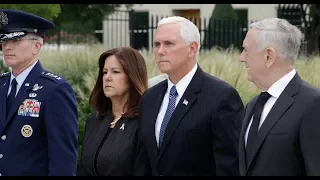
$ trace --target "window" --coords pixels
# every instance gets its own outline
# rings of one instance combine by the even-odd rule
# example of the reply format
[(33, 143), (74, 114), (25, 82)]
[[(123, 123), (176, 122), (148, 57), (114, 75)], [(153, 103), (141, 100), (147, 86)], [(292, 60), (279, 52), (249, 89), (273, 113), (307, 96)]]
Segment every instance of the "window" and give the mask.
[(247, 22), (248, 20), (248, 10), (246, 9), (234, 9), (235, 12), (237, 16), (239, 21), (243, 22)]
[(184, 17), (188, 19), (194, 23), (199, 29), (200, 25), (200, 9), (186, 9), (182, 10), (173, 10), (173, 14), (175, 15)]

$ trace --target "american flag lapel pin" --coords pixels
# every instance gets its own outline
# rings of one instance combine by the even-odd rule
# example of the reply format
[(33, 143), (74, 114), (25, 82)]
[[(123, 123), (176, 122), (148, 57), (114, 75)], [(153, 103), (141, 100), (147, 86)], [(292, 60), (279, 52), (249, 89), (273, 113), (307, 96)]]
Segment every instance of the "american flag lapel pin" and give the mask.
[(183, 101), (183, 104), (187, 106), (188, 104), (188, 102), (185, 98)]

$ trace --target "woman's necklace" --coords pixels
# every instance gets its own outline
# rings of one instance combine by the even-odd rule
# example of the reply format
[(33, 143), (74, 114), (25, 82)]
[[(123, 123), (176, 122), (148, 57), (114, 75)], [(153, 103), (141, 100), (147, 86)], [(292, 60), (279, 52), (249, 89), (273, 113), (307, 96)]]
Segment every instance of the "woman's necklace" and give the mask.
[(113, 128), (114, 128), (114, 127), (118, 120), (120, 120), (122, 116), (122, 113), (119, 117), (118, 115), (118, 118), (117, 118), (113, 121), (110, 123), (110, 127)]

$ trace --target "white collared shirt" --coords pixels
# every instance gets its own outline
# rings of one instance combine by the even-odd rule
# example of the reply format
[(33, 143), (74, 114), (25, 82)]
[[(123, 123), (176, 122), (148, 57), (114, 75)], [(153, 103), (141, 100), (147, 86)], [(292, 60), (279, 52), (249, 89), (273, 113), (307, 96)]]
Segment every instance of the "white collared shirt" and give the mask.
[[(168, 84), (168, 87), (163, 99), (156, 121), (155, 126), (155, 135), (158, 147), (159, 147), (159, 135), (162, 122), (169, 102), (169, 95), (171, 87), (175, 85), (170, 81), (169, 77), (167, 80)], [(175, 106), (176, 107), (179, 102), (185, 91), (192, 79), (197, 69), (197, 64), (196, 64), (191, 71), (180, 80), (175, 86), (178, 94), (176, 99)]]
[[(295, 75), (296, 73), (295, 69), (294, 69), (291, 71), (273, 84), (267, 91), (271, 96), (265, 104), (264, 108), (262, 112), (258, 128), (260, 128), (269, 112), (278, 98), (289, 83)], [(245, 147), (247, 143), (247, 139), (249, 131), (252, 121), (253, 118), (251, 117), (250, 123), (248, 125), (245, 135)]]
[(36, 64), (39, 61), (37, 60), (36, 62), (26, 69), (16, 77), (14, 77), (13, 73), (12, 72), (11, 70), (11, 74), (10, 83), (7, 95), (8, 96), (11, 91), (11, 83), (14, 78), (16, 79), (17, 83), (17, 87), (16, 94), (16, 96), (18, 92), (26, 78), (29, 74), (32, 69)]

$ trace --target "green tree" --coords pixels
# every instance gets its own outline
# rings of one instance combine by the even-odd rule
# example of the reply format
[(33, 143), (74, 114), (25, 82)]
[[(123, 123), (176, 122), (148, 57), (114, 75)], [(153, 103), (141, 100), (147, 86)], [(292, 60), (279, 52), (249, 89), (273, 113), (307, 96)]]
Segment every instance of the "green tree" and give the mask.
[[(117, 10), (122, 4), (0, 4), (0, 9), (11, 9), (20, 10), (34, 14), (45, 18), (53, 21), (56, 25), (55, 30), (51, 31), (51, 34), (61, 30), (69, 32), (85, 33), (92, 33), (96, 29), (102, 29), (102, 21), (105, 16), (110, 14)], [(133, 4), (124, 4), (129, 9)]]
[[(208, 49), (210, 49), (216, 44), (213, 44), (213, 37), (214, 29), (212, 28), (216, 28), (213, 25), (215, 20), (238, 20), (238, 18), (231, 4), (216, 4), (214, 8), (208, 23), (207, 31), (205, 31), (204, 42), (204, 43)], [(216, 34), (215, 36), (217, 36)], [(220, 34), (220, 31), (219, 32)]]
[(0, 4), (0, 9), (10, 9), (19, 10), (34, 14), (40, 16), (49, 20), (52, 20), (60, 15), (61, 9), (59, 4)]
[[(80, 37), (85, 37), (84, 35), (90, 34), (94, 36), (102, 42), (102, 34), (97, 34), (93, 31), (102, 29), (102, 22), (105, 17), (106, 16), (114, 12), (124, 4), (60, 4), (61, 12), (58, 17), (55, 18), (53, 22), (55, 22), (56, 28), (48, 33), (48, 35), (58, 34), (58, 44), (63, 40), (59, 32), (62, 31), (72, 34), (83, 35)], [(129, 9), (133, 5), (127, 4), (124, 5)]]
[(238, 18), (231, 4), (216, 4), (211, 16), (211, 18), (216, 19), (235, 20), (239, 19)]
[[(123, 4), (60, 4), (61, 8), (61, 12), (58, 17), (54, 18), (54, 22), (57, 26), (56, 31), (63, 30), (67, 32), (85, 33), (93, 33), (94, 30), (102, 28), (102, 21), (106, 15), (108, 15), (116, 11)], [(133, 5), (126, 4), (127, 9)]]

